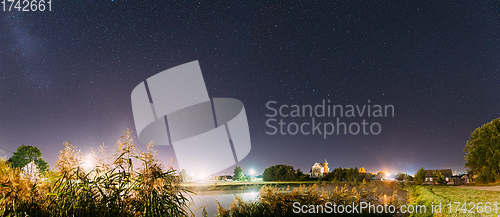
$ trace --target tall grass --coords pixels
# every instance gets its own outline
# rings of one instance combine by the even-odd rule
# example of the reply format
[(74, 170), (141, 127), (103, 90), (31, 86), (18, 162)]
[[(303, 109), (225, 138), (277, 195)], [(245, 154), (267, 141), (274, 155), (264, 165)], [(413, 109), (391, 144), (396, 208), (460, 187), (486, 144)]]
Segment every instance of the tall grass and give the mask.
[(180, 187), (176, 171), (171, 167), (165, 168), (157, 159), (151, 143), (147, 144), (145, 151), (140, 151), (133, 142), (131, 132), (128, 128), (118, 142), (114, 155), (110, 156), (104, 145), (99, 148), (99, 155), (93, 151), (94, 166), (90, 169), (82, 167), (83, 161), (80, 151), (69, 142), (64, 143), (65, 147), (60, 153), (55, 171), (45, 173), (35, 183), (24, 178), (20, 170), (11, 168), (4, 160), (0, 162), (0, 193), (2, 194), (0, 214), (4, 216), (139, 216), (186, 216), (192, 214), (188, 206), (189, 198), (185, 196), (190, 192)]
[[(229, 209), (225, 209), (219, 204), (217, 209), (218, 213), (217, 216), (221, 217), (256, 216), (308, 216), (308, 214), (302, 214), (294, 213), (293, 203), (298, 202), (303, 205), (324, 205), (328, 202), (334, 203), (338, 205), (359, 204), (362, 202), (368, 202), (375, 205), (393, 205), (399, 209), (401, 202), (397, 195), (397, 191), (394, 191), (392, 195), (388, 195), (378, 194), (376, 188), (369, 191), (362, 185), (360, 189), (347, 187), (347, 184), (343, 187), (336, 187), (331, 191), (325, 190), (315, 183), (314, 185), (308, 187), (304, 185), (291, 189), (283, 189), (271, 186), (263, 186), (260, 191), (260, 196), (258, 200), (254, 201), (243, 201), (239, 198), (235, 196), (235, 201), (231, 204)], [(368, 215), (374, 215), (373, 213), (369, 214), (365, 213), (359, 214), (359, 216)], [(333, 214), (323, 213), (327, 217)], [(322, 216), (322, 214), (315, 214), (315, 216)], [(350, 216), (357, 214), (348, 214)], [(388, 214), (379, 214), (383, 216)]]

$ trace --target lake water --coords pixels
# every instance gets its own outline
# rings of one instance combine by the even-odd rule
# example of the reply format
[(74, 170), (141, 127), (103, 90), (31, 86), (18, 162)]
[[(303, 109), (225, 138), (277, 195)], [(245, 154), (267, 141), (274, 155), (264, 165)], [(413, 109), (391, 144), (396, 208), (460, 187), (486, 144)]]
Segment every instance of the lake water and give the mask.
[(235, 199), (235, 195), (244, 201), (253, 201), (258, 199), (259, 193), (258, 191), (252, 192), (246, 192), (242, 193), (242, 192), (233, 193), (225, 191), (220, 192), (209, 192), (205, 194), (203, 193), (199, 193), (195, 195), (190, 195), (193, 200), (190, 204), (191, 209), (196, 216), (202, 216), (202, 209), (204, 208), (199, 208), (206, 205), (207, 216), (212, 217), (217, 213), (217, 207), (216, 200), (220, 203), (223, 208), (229, 209), (230, 205)]

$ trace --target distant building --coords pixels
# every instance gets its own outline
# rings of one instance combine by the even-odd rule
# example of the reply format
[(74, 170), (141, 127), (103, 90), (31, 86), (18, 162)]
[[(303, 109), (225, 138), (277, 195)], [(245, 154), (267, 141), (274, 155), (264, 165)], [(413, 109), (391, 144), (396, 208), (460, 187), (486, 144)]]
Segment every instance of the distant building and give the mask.
[(224, 181), (232, 181), (232, 178), (234, 178), (230, 175), (223, 175), (225, 176), (221, 176), (221, 179)]
[(433, 170), (425, 170), (426, 174), (426, 178), (425, 179), (424, 184), (434, 184), (434, 173), (442, 173), (440, 174), (444, 176), (446, 182), (448, 183), (452, 182), (452, 178), (453, 174), (451, 169), (437, 169)]
[(366, 171), (364, 167), (362, 167), (359, 169), (359, 173), (366, 173)]
[(211, 175), (213, 176), (209, 176), (209, 180), (216, 181), (232, 181), (232, 176), (230, 175)]
[(385, 177), (385, 173), (381, 172), (376, 173), (378, 174), (372, 174), (372, 180), (375, 181), (383, 181), (381, 180)]
[(461, 185), (465, 184), (474, 183), (475, 179), (478, 176), (474, 176), (465, 174), (461, 174), (452, 177), (453, 183), (455, 185)]
[(328, 163), (326, 159), (325, 159), (323, 163), (321, 163), (321, 164), (317, 162), (313, 165), (311, 170), (310, 177), (315, 178), (323, 178), (327, 176), (325, 175), (329, 172)]
[(39, 171), (34, 161), (29, 162), (27, 165), (20, 169), (22, 170), (25, 177), (26, 178), (34, 182), (38, 178), (39, 172)]

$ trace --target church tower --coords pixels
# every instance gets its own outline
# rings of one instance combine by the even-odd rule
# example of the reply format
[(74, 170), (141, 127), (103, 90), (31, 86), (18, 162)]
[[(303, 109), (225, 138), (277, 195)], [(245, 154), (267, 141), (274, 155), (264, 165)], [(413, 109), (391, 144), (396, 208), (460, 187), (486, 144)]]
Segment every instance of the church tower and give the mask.
[(323, 170), (324, 168), (323, 175), (324, 173), (326, 177), (326, 173), (328, 173), (329, 172), (328, 163), (326, 159), (325, 159), (323, 163), (322, 162)]

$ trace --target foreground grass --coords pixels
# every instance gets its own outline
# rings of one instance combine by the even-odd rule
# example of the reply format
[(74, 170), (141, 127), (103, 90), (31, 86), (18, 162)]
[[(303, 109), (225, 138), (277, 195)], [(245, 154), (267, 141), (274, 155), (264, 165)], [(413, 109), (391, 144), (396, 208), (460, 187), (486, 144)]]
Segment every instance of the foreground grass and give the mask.
[[(500, 192), (492, 191), (478, 190), (458, 188), (451, 186), (413, 186), (410, 195), (410, 204), (417, 205), (425, 205), (427, 209), (427, 213), (421, 213), (411, 215), (413, 216), (497, 216), (500, 211), (500, 205), (498, 201), (500, 197)], [(431, 213), (431, 206), (434, 206), (441, 203), (441, 213)]]
[[(325, 207), (328, 202), (333, 204), (346, 206), (354, 203), (359, 205), (362, 202), (370, 203), (374, 205), (394, 205), (398, 210), (400, 206), (405, 203), (405, 198), (400, 197), (405, 194), (398, 193), (399, 184), (390, 182), (356, 183), (334, 182), (317, 182), (310, 185), (303, 184), (293, 188), (288, 187), (284, 188), (273, 186), (264, 186), (260, 189), (258, 201), (243, 201), (239, 198), (235, 196), (235, 201), (231, 204), (229, 209), (224, 209), (219, 203), (217, 216), (221, 217), (254, 216), (309, 216), (312, 214), (305, 214), (297, 213), (296, 208), (292, 205), (297, 202), (303, 205), (307, 204), (308, 206), (312, 205), (316, 207), (319, 205)], [(346, 216), (372, 216), (375, 214), (366, 212), (358, 214), (346, 214)], [(320, 213), (316, 212), (313, 216), (330, 216), (335, 214), (326, 212)], [(392, 216), (392, 214), (382, 213), (377, 216)], [(392, 191), (391, 194), (383, 194), (388, 191)]]
[[(4, 160), (0, 160), (0, 216), (58, 216), (62, 217), (71, 216), (135, 216), (186, 216), (191, 214), (188, 205), (187, 191), (179, 186), (175, 172), (172, 168), (165, 169), (156, 158), (151, 143), (147, 145), (146, 151), (141, 152), (134, 144), (131, 135), (131, 131), (127, 130), (121, 140), (118, 141), (114, 157), (108, 156), (104, 146), (101, 150), (104, 156), (95, 160), (96, 164), (94, 168), (85, 170), (81, 167), (82, 159), (79, 152), (71, 143), (67, 142), (58, 159), (57, 171), (41, 174), (37, 180), (28, 180), (18, 168), (13, 168)], [(134, 166), (134, 160), (141, 166)]]

